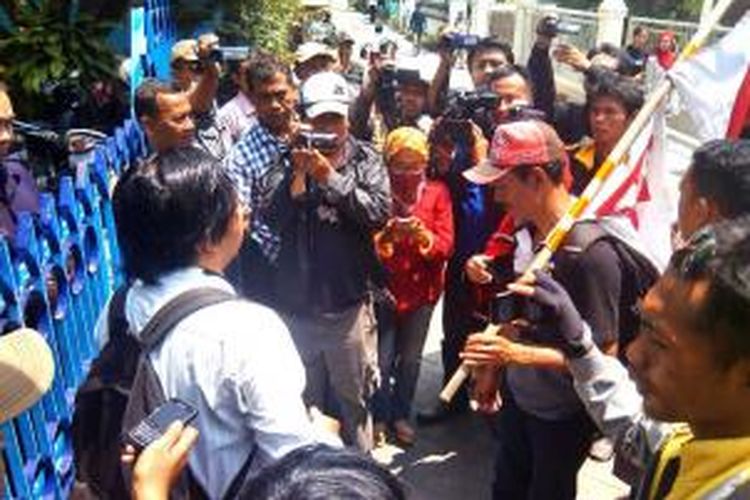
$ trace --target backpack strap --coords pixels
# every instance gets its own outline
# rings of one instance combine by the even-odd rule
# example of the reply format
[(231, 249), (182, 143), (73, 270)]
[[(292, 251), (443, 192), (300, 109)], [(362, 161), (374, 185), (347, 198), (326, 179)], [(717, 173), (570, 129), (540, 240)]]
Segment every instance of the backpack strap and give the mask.
[(159, 309), (140, 332), (139, 341), (144, 354), (150, 351), (159, 344), (170, 331), (181, 321), (193, 313), (205, 307), (238, 298), (234, 293), (210, 287), (202, 287), (182, 293), (172, 299)]
[(110, 337), (126, 334), (128, 330), (127, 318), (125, 312), (126, 300), (130, 285), (126, 284), (120, 287), (114, 292), (108, 308), (107, 319), (107, 323), (108, 333)]

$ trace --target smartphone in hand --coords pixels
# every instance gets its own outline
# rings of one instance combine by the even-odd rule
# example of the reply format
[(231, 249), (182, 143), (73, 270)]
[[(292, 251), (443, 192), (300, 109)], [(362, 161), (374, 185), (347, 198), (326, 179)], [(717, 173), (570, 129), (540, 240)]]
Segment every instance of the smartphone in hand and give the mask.
[(184, 426), (189, 424), (198, 416), (198, 410), (190, 404), (180, 399), (174, 398), (161, 405), (129, 431), (127, 433), (124, 438), (126, 443), (131, 445), (139, 451), (143, 449), (163, 435), (171, 424), (176, 421), (180, 421)]

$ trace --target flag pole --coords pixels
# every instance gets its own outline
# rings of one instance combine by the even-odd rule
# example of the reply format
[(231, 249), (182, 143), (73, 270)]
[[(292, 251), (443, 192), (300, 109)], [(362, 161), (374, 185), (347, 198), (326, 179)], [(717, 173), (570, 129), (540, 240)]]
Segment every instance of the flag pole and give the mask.
[[(612, 173), (625, 157), (630, 148), (664, 99), (668, 96), (672, 88), (672, 81), (665, 77), (652, 92), (623, 135), (598, 170), (581, 195), (561, 218), (545, 238), (542, 249), (537, 253), (531, 263), (518, 281), (529, 282), (533, 277), (534, 272), (545, 268), (555, 252), (561, 245), (574, 224), (579, 219), (610, 177)], [(689, 59), (703, 46), (711, 32), (735, 0), (719, 0), (716, 6), (678, 56), (676, 63)], [(470, 375), (472, 369), (464, 361), (438, 395), (443, 402), (449, 403), (457, 391)], [(500, 331), (500, 325), (489, 324), (483, 334), (497, 335)]]

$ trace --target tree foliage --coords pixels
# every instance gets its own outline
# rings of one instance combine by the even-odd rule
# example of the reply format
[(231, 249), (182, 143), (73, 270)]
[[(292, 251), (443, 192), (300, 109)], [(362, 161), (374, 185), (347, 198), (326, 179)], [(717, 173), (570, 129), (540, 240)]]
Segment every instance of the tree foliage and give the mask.
[(292, 26), (300, 14), (300, 0), (239, 0), (239, 18), (242, 31), (246, 34), (248, 41), (257, 47), (286, 58), (290, 57), (290, 49), (289, 42)]
[(42, 90), (51, 83), (87, 88), (95, 80), (111, 77), (115, 74), (115, 57), (106, 42), (106, 37), (112, 25), (81, 11), (77, 2), (68, 0), (28, 0), (0, 4), (0, 69), (0, 78), (9, 84), (20, 112), (29, 117), (36, 117), (44, 108), (53, 104)]

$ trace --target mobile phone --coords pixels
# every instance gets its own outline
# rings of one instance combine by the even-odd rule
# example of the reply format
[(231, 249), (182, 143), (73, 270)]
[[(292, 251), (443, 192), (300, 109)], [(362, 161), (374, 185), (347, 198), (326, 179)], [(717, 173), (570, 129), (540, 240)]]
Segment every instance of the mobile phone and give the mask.
[(133, 445), (137, 450), (141, 450), (163, 435), (171, 424), (176, 421), (180, 421), (183, 425), (187, 425), (193, 421), (198, 415), (198, 410), (190, 404), (177, 398), (173, 398), (160, 406), (140, 422), (126, 434), (125, 441), (129, 444)]

